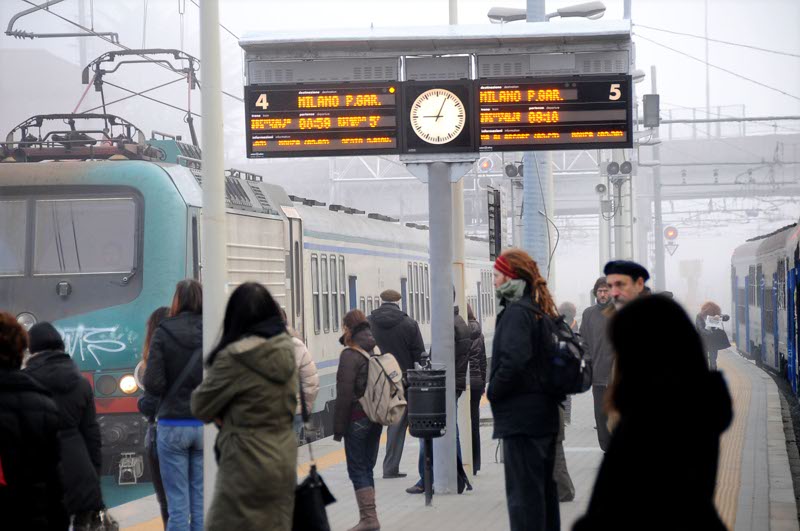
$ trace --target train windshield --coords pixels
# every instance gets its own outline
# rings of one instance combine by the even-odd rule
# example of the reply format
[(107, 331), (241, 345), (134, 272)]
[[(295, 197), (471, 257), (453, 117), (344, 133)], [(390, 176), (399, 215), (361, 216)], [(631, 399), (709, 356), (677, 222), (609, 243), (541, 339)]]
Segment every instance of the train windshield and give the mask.
[(99, 198), (95, 199), (73, 199), (37, 200), (35, 207), (35, 225), (34, 274), (74, 274), (127, 273), (132, 272), (135, 266), (136, 232), (136, 206), (134, 200), (127, 198)]
[(19, 201), (0, 201), (0, 276), (20, 275), (24, 273), (25, 264), (26, 242), (27, 206), (25, 200)]

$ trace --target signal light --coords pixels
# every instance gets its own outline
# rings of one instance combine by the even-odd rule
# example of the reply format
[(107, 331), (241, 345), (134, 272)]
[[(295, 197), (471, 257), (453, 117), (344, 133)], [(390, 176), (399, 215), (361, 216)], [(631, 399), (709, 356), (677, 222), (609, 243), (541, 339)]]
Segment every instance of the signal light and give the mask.
[(664, 236), (667, 240), (672, 241), (676, 239), (678, 235), (678, 229), (673, 226), (669, 226), (664, 228)]
[(628, 161), (624, 161), (620, 166), (620, 172), (623, 174), (630, 174), (632, 171), (632, 164)]
[(607, 174), (610, 175), (615, 175), (619, 173), (620, 169), (620, 165), (616, 162), (612, 162), (607, 165)]
[(482, 172), (488, 172), (492, 170), (493, 168), (493, 162), (491, 158), (485, 157), (480, 159), (479, 164), (479, 170)]
[(504, 171), (506, 176), (510, 178), (514, 178), (519, 176), (521, 177), (523, 176), (524, 166), (523, 164), (506, 164)]

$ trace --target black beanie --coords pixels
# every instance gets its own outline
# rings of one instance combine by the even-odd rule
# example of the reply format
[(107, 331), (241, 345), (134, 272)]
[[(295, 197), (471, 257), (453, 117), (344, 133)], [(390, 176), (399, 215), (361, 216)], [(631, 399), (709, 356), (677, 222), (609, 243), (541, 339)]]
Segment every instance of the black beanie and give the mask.
[(57, 330), (48, 321), (35, 324), (28, 332), (29, 340), (29, 352), (34, 353), (51, 350), (64, 351), (65, 347), (63, 340)]

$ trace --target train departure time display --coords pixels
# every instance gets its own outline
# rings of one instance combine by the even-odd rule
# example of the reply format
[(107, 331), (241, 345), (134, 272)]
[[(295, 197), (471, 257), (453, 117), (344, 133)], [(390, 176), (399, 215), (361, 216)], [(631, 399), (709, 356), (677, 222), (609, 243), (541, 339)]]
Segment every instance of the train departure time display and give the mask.
[(479, 80), (475, 98), (478, 111), (479, 151), (516, 151), (632, 147), (631, 122), (631, 76), (623, 76), (522, 79), (502, 81)]
[(259, 158), (299, 156), (377, 154), (399, 153), (397, 108), (399, 83), (386, 82), (360, 83), (272, 85), (251, 85), (246, 87), (246, 121), (248, 158)]

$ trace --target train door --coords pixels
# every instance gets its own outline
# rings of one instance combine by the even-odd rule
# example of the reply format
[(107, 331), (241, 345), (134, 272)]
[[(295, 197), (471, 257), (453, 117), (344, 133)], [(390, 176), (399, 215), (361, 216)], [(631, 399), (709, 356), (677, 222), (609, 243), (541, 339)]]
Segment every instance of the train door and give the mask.
[(290, 265), (291, 303), (290, 308), (286, 308), (291, 310), (291, 316), (290, 321), (293, 328), (305, 338), (306, 338), (303, 308), (304, 304), (303, 263), (303, 257), (302, 220), (298, 218), (289, 218)]
[(746, 295), (747, 297), (744, 316), (745, 318), (744, 326), (745, 324), (745, 346), (743, 351), (740, 347), (740, 352), (745, 353), (748, 358), (752, 357), (751, 347), (750, 318), (750, 300), (751, 296), (750, 291), (750, 283), (753, 277), (749, 274), (745, 276)]
[(352, 275), (348, 277), (349, 297), (349, 308), (350, 310), (354, 309), (358, 307), (357, 286), (357, 276)]
[(779, 337), (778, 300), (778, 291), (779, 287), (778, 280), (778, 274), (777, 272), (773, 274), (773, 281), (771, 293), (772, 301), (772, 309), (773, 315), (770, 323), (772, 327), (774, 355), (774, 367), (780, 371), (781, 370), (780, 359)]
[(741, 347), (740, 336), (740, 329), (739, 324), (741, 316), (739, 308), (740, 301), (739, 300), (739, 295), (738, 278), (735, 274), (735, 268), (732, 268), (732, 282), (733, 288), (732, 292), (733, 300), (733, 306), (734, 320), (733, 324), (734, 330), (734, 338), (738, 351)]

